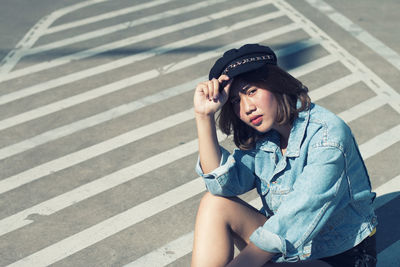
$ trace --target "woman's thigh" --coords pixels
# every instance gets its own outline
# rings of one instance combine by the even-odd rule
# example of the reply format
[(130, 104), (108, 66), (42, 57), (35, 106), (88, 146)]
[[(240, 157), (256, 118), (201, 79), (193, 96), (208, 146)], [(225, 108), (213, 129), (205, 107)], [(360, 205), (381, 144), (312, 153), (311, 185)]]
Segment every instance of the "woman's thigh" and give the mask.
[(255, 208), (238, 197), (223, 197), (215, 196), (208, 192), (204, 195), (200, 204), (199, 211), (202, 209), (211, 209), (213, 213), (226, 222), (232, 232), (233, 237), (235, 241), (242, 242), (242, 244), (248, 244), (250, 236), (255, 230), (266, 222), (267, 218)]
[[(237, 197), (223, 197), (215, 196), (208, 192), (203, 197), (200, 203), (197, 220), (205, 220), (210, 223), (215, 231), (221, 233), (222, 232), (214, 227), (221, 223), (228, 226), (231, 232), (231, 236), (239, 250), (241, 250), (249, 243), (249, 239), (251, 235), (257, 228), (261, 226), (267, 221), (267, 217), (261, 213), (255, 208), (244, 201)], [(268, 263), (264, 266), (279, 267), (297, 267), (295, 266), (303, 267), (310, 266), (329, 267), (328, 263), (316, 260), (314, 261), (292, 263)], [(218, 233), (210, 234), (208, 234), (218, 236)]]
[(192, 260), (192, 266), (224, 266), (234, 258), (234, 244), (241, 248), (248, 244), (250, 235), (260, 226), (262, 226), (266, 220), (266, 217), (260, 213), (254, 208), (237, 197), (228, 198), (215, 196), (207, 192), (201, 200), (196, 219)]

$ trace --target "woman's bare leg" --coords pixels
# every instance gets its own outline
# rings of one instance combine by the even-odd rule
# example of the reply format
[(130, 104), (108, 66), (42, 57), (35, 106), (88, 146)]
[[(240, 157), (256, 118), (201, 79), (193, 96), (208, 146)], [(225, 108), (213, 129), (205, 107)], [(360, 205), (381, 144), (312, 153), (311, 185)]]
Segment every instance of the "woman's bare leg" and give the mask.
[(234, 239), (237, 240), (241, 247), (249, 242), (249, 237), (258, 227), (263, 225), (267, 219), (255, 209), (243, 201), (238, 198), (229, 198), (214, 196), (207, 192), (201, 200), (197, 215), (195, 229), (192, 262), (193, 267), (205, 266), (209, 267), (216, 266), (224, 266), (233, 259), (234, 251)]
[[(195, 228), (193, 254), (192, 255), (192, 267), (207, 266), (207, 267), (220, 266), (224, 266), (232, 260), (234, 255), (234, 249), (233, 244), (235, 243), (239, 250), (243, 249), (249, 242), (249, 238), (255, 229), (264, 224), (267, 218), (245, 202), (237, 198), (227, 198), (214, 196), (210, 193), (206, 193), (201, 200), (197, 215)], [(267, 263), (263, 266), (280, 267), (311, 267), (315, 266), (322, 267), (329, 267), (330, 265), (324, 262), (317, 260), (311, 261), (302, 261), (295, 263)]]

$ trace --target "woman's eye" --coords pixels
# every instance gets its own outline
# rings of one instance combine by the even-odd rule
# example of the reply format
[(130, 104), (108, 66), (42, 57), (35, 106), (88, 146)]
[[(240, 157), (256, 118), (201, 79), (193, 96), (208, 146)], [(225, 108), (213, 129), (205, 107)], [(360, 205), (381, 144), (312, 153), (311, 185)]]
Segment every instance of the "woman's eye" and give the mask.
[(255, 88), (251, 89), (249, 89), (247, 93), (249, 94), (247, 95), (252, 95), (253, 94), (258, 90)]

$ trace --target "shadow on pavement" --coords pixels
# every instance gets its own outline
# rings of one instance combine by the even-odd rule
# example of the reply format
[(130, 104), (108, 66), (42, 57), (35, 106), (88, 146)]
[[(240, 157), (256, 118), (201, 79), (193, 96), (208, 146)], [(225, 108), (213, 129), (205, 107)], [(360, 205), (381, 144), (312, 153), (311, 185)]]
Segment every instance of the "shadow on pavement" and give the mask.
[(387, 194), (377, 198), (377, 202), (381, 201), (385, 201), (386, 203), (375, 210), (377, 217), (378, 215), (377, 240), (377, 247), (378, 253), (382, 251), (400, 239), (400, 192), (393, 193)]
[(375, 211), (378, 217), (377, 236), (377, 244), (378, 262), (378, 266), (384, 267), (389, 266), (400, 266), (400, 251), (396, 251), (397, 249), (400, 238), (400, 192), (394, 192), (378, 197), (375, 201), (375, 206), (377, 207)]

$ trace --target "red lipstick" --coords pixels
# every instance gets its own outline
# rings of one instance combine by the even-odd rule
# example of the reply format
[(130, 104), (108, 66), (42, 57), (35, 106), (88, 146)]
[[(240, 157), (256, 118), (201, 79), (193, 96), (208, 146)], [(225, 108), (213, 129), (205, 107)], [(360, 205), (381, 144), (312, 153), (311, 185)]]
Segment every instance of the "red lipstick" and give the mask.
[(260, 115), (255, 116), (251, 117), (250, 122), (254, 125), (259, 125), (262, 121), (262, 116)]

